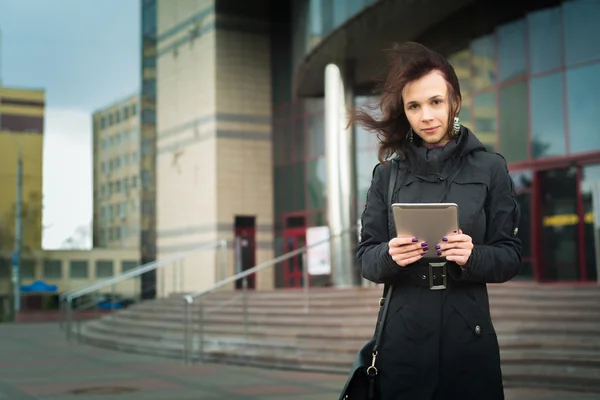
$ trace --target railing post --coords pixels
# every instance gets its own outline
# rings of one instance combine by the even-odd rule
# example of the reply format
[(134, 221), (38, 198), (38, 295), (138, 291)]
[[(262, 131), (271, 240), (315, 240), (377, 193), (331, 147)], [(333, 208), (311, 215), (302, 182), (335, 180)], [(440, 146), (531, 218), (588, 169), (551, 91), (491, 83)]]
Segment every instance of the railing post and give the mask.
[(178, 285), (177, 287), (180, 293), (184, 291), (185, 273), (184, 263), (184, 259), (180, 259), (178, 262), (178, 268), (179, 276)]
[(220, 249), (221, 251), (220, 261), (221, 263), (221, 280), (222, 280), (226, 279), (227, 275), (227, 242), (225, 239), (221, 241)]
[(59, 330), (61, 330), (62, 331), (64, 327), (65, 313), (64, 298), (61, 296), (59, 296)]
[(179, 268), (179, 261), (175, 261), (173, 266), (172, 275), (171, 289), (172, 293), (176, 292), (178, 290), (179, 282), (178, 284)]
[(245, 340), (247, 341), (248, 339), (248, 333), (249, 329), (248, 324), (248, 298), (247, 300), (248, 295), (247, 290), (248, 292), (248, 280), (247, 276), (244, 276), (242, 284), (243, 290), (243, 301), (242, 305), (243, 309), (244, 333)]
[(159, 285), (159, 293), (156, 298), (165, 297), (165, 270), (164, 266), (162, 267), (161, 267), (159, 273), (160, 271), (159, 280), (160, 280)]
[(111, 316), (111, 320), (115, 321), (115, 314), (114, 314), (116, 306), (116, 284), (113, 284), (111, 287), (111, 306), (110, 310)]
[(304, 309), (305, 313), (308, 313), (310, 309), (310, 279), (308, 269), (307, 251), (304, 251), (302, 254), (303, 281), (304, 303)]
[(75, 322), (76, 323), (77, 331), (77, 343), (81, 343), (83, 341), (81, 340), (82, 336), (81, 332), (82, 330), (82, 317), (81, 310), (78, 310), (77, 313), (78, 317)]
[(71, 297), (67, 297), (66, 300), (66, 332), (67, 342), (71, 341), (72, 329), (72, 301)]
[(184, 298), (184, 311), (183, 315), (184, 325), (184, 334), (183, 353), (184, 363), (189, 365), (191, 362), (191, 346), (192, 348), (191, 339), (191, 330), (192, 318), (191, 311), (194, 299), (188, 296)]
[[(204, 337), (205, 333), (204, 324), (204, 302), (202, 297), (200, 297), (198, 302), (199, 306), (199, 358), (200, 362), (205, 362), (204, 343)], [(193, 322), (191, 325), (193, 326)]]

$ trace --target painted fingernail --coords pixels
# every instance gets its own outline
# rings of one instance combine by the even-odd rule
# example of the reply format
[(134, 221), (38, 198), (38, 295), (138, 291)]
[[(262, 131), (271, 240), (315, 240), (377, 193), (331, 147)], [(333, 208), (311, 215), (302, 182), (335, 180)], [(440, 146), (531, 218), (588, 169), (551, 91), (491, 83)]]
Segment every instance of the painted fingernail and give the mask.
[(441, 240), (445, 242), (448, 241), (448, 238), (445, 237)]
[(440, 252), (439, 250), (437, 253), (438, 256), (441, 256), (442, 254), (441, 250)]
[(441, 247), (440, 245), (436, 245), (436, 249), (438, 250), (442, 248)]
[(421, 254), (422, 257), (426, 255), (426, 252), (425, 252)]
[(429, 251), (429, 247), (426, 247), (422, 250), (425, 252)]
[(427, 247), (428, 245), (428, 243), (426, 242), (424, 242), (422, 243), (421, 244), (422, 247)]
[(415, 243), (418, 242), (418, 238), (413, 238), (412, 241), (413, 242)]

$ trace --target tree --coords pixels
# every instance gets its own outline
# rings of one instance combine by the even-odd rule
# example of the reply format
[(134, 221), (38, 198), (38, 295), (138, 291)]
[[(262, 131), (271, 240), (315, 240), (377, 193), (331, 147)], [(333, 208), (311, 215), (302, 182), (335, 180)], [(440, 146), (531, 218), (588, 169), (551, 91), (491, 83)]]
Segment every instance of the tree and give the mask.
[(79, 249), (83, 250), (91, 248), (92, 230), (91, 228), (92, 224), (90, 223), (85, 225), (81, 225), (76, 228), (73, 235), (63, 241), (61, 247), (65, 249)]

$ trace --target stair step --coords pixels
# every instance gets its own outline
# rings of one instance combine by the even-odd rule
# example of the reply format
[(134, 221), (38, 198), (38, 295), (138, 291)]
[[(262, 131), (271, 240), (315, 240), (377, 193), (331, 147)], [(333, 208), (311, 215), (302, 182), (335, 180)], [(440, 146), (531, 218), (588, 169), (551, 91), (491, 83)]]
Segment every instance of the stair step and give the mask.
[[(298, 290), (248, 291), (245, 314), (243, 293), (224, 290), (209, 294), (202, 299), (203, 347), (208, 361), (214, 361), (280, 368), (347, 373), (357, 352), (372, 335), (379, 308), (377, 304), (382, 287), (343, 289), (311, 288), (308, 313), (304, 308), (306, 303), (305, 292)], [(520, 283), (488, 286), (492, 318), (498, 336), (505, 382), (509, 385), (540, 386), (600, 393), (600, 286), (549, 286)], [(135, 304), (123, 310), (115, 310), (112, 314), (81, 323), (81, 341), (94, 345), (120, 350), (182, 359), (184, 343), (184, 303), (181, 294), (173, 294), (167, 298)], [(190, 309), (196, 331), (193, 336), (194, 358), (199, 355), (200, 302), (198, 298)], [(244, 326), (245, 317), (249, 325)]]
[[(269, 340), (275, 343), (283, 342), (297, 345), (313, 342), (328, 343), (337, 342), (343, 346), (350, 342), (355, 349), (357, 343), (364, 343), (373, 333), (372, 329), (353, 330), (345, 335), (335, 332), (326, 331), (303, 333), (295, 329), (279, 328), (275, 330), (262, 330), (255, 327), (248, 327), (248, 337), (256, 341)], [(575, 335), (563, 336), (551, 333), (541, 336), (537, 334), (515, 333), (504, 334), (500, 332), (498, 336), (501, 348), (514, 349), (544, 349), (556, 347), (563, 347), (573, 349), (584, 349), (588, 351), (600, 350), (600, 340), (593, 336)], [(137, 337), (144, 339), (163, 340), (168, 337), (172, 340), (182, 340), (183, 331), (181, 326), (174, 326), (158, 322), (151, 322), (144, 324), (137, 324), (126, 321), (96, 321), (92, 324), (88, 324), (89, 329), (101, 331), (107, 335)], [(222, 337), (231, 340), (237, 340), (244, 337), (246, 332), (242, 326), (231, 327), (207, 326), (204, 334), (209, 337)], [(196, 335), (200, 334), (196, 330)]]
[[(547, 387), (552, 386), (558, 388), (600, 393), (600, 368), (586, 365), (568, 366), (549, 362), (548, 358), (535, 360), (531, 363), (511, 362), (512, 358), (508, 355), (503, 355), (503, 376), (506, 383), (511, 384), (518, 383), (525, 386), (532, 386), (543, 385)], [(327, 354), (277, 353), (259, 351), (251, 347), (245, 347), (246, 351), (242, 352), (239, 348), (234, 353), (215, 351), (207, 354), (204, 359), (208, 361), (223, 362), (277, 368), (290, 368), (294, 369), (340, 373), (345, 374), (349, 371), (354, 355)], [(149, 353), (176, 358), (181, 357), (182, 351), (181, 347), (169, 342), (150, 342), (121, 337), (111, 340), (102, 335), (85, 332), (84, 341), (91, 344), (116, 350), (143, 353)], [(195, 356), (199, 357), (196, 351)]]

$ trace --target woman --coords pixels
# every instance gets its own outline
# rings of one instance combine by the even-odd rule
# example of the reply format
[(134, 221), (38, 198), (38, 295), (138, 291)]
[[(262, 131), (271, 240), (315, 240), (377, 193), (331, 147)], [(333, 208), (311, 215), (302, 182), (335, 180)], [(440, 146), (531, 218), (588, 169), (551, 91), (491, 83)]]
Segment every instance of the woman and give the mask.
[[(452, 66), (440, 55), (415, 42), (393, 47), (389, 72), (384, 82), (379, 106), (381, 118), (374, 118), (366, 111), (357, 111), (351, 121), (379, 134), (379, 163), (375, 168), (362, 219), (362, 230), (357, 255), (363, 277), (375, 283), (395, 284), (383, 332), (377, 362), (382, 400), (478, 399), (495, 400), (504, 398), (498, 341), (491, 319), (486, 284), (506, 282), (518, 274), (521, 264), (521, 243), (517, 236), (520, 215), (513, 183), (508, 173), (505, 160), (499, 155), (488, 151), (472, 132), (457, 121), (462, 102), (458, 79)], [(451, 202), (459, 204), (460, 232), (435, 243), (425, 243), (417, 238), (396, 236), (387, 191), (392, 163), (384, 161), (395, 155), (399, 169), (392, 201), (406, 203)], [(432, 285), (430, 279), (436, 272), (423, 257), (424, 250), (435, 247), (441, 260), (447, 260), (445, 271), (440, 270)]]

